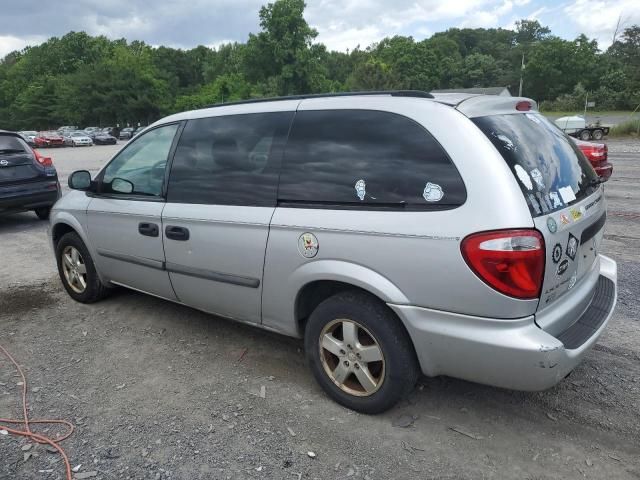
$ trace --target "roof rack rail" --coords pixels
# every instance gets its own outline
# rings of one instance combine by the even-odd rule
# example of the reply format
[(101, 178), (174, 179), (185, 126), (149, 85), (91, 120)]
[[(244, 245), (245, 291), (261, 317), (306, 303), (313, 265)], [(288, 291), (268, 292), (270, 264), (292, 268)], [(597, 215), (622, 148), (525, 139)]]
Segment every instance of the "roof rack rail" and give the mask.
[(401, 97), (405, 97), (426, 98), (433, 99), (434, 97), (431, 93), (417, 90), (385, 90), (381, 91), (366, 91), (346, 92), (296, 95), (276, 97), (269, 97), (252, 99), (207, 105), (200, 108), (209, 108), (225, 106), (277, 101), (310, 99), (317, 98), (342, 97), (354, 96), (387, 95)]

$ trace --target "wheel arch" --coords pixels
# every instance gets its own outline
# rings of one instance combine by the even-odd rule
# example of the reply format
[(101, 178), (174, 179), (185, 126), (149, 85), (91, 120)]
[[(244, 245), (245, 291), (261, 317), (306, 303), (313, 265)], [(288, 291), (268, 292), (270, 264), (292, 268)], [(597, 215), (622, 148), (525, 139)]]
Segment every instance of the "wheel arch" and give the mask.
[[(88, 238), (85, 229), (80, 221), (68, 211), (53, 210), (52, 213), (50, 233), (50, 241), (55, 254), (57, 245), (61, 238), (66, 234), (72, 232), (77, 234), (85, 245), (93, 259), (95, 265), (96, 252)], [(96, 270), (99, 277), (104, 284), (107, 285), (107, 280), (102, 274), (96, 264)]]
[(68, 223), (64, 222), (58, 222), (52, 226), (51, 231), (51, 240), (53, 245), (54, 251), (60, 239), (67, 233), (73, 232), (78, 234), (78, 231)]
[[(390, 280), (377, 273), (362, 266), (333, 260), (328, 260), (307, 264), (308, 271), (305, 272), (305, 280), (297, 283), (300, 287), (296, 292), (293, 307), (297, 336), (303, 337), (307, 319), (316, 307), (324, 300), (342, 291), (355, 290), (364, 293), (386, 305), (390, 303), (395, 304), (410, 304), (409, 300)], [(406, 329), (403, 321), (390, 309), (394, 316), (398, 317), (399, 322)], [(341, 265), (335, 265), (336, 261)]]

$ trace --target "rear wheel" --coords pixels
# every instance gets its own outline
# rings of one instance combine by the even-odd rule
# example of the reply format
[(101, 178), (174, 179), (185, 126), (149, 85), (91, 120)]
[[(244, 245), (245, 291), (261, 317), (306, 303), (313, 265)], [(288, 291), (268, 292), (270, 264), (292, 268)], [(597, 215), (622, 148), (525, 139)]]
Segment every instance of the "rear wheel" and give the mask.
[(598, 129), (596, 130), (594, 130), (592, 135), (594, 140), (600, 140), (602, 139), (604, 135), (602, 130)]
[(35, 214), (37, 215), (39, 219), (44, 220), (48, 220), (51, 208), (52, 207), (42, 207), (34, 210)]
[(56, 258), (58, 267), (59, 275), (64, 286), (69, 295), (75, 300), (82, 303), (93, 303), (105, 297), (109, 291), (102, 283), (98, 275), (91, 256), (87, 248), (79, 236), (74, 232), (69, 232), (62, 237), (56, 246)]
[(418, 377), (419, 369), (412, 343), (400, 321), (384, 304), (372, 296), (356, 291), (338, 293), (323, 302), (311, 313), (305, 332), (305, 349), (308, 362), (316, 379), (327, 394), (340, 404), (357, 411), (372, 414), (382, 412), (390, 408), (411, 392)]
[(589, 131), (587, 130), (582, 130), (579, 135), (580, 139), (584, 141), (586, 141), (590, 139), (591, 135)]

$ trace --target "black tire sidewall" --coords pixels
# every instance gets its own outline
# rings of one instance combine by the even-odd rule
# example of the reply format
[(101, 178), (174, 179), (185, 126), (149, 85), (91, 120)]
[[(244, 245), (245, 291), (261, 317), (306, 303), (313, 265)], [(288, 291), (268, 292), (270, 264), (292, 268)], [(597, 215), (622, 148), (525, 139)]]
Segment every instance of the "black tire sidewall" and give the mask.
[(49, 216), (51, 209), (51, 207), (39, 207), (41, 208), (36, 208), (34, 211), (38, 218), (42, 220), (46, 220), (50, 217)]
[[(84, 243), (77, 233), (73, 232), (69, 232), (62, 237), (56, 246), (56, 260), (59, 274), (62, 284), (69, 295), (75, 300), (82, 303), (92, 303), (102, 298), (104, 295), (105, 288), (99, 278), (92, 257)], [(87, 270), (87, 288), (81, 293), (75, 292), (68, 284), (62, 268), (62, 252), (68, 246), (73, 246), (80, 252)]]
[[(322, 302), (311, 315), (305, 328), (305, 351), (308, 362), (314, 376), (323, 389), (337, 402), (353, 410), (371, 414), (380, 413), (390, 408), (405, 397), (413, 390), (419, 374), (418, 364), (412, 342), (397, 316), (375, 297), (357, 291), (340, 293)], [(385, 377), (379, 390), (370, 396), (362, 397), (351, 395), (341, 390), (327, 375), (321, 362), (318, 342), (321, 333), (326, 324), (336, 319), (349, 319), (355, 321), (367, 329), (375, 338), (382, 350), (385, 360)]]

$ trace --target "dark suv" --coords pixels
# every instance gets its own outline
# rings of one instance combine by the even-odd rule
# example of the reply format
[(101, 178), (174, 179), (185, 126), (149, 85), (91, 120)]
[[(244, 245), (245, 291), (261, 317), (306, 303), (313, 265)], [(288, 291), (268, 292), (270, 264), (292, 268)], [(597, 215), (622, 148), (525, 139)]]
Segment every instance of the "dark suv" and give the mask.
[(53, 165), (51, 158), (42, 156), (28, 145), (20, 135), (16, 133), (0, 130), (0, 214), (11, 213), (21, 211), (34, 210), (38, 217), (42, 219), (47, 219), (52, 205), (62, 196), (56, 170)]

